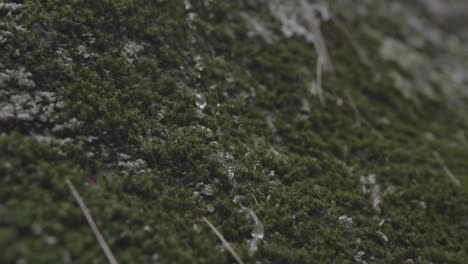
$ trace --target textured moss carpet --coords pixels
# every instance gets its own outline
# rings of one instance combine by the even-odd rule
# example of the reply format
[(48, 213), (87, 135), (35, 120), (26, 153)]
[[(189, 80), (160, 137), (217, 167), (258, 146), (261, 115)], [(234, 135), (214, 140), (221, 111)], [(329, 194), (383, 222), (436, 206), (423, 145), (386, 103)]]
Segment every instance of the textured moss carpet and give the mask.
[(329, 1), (329, 6), (311, 5), (324, 19), (320, 26), (335, 71), (322, 74), (323, 104), (317, 95), (317, 57), (313, 43), (316, 39), (302, 19), (290, 15), (302, 8), (282, 1), (229, 1), (215, 0), (193, 1), (84, 0), (30, 1), (0, 2), (0, 263), (106, 263), (106, 259), (64, 179), (69, 179), (77, 188), (119, 263), (231, 263), (235, 261), (201, 217), (211, 220), (245, 263), (465, 263), (468, 258), (468, 149), (466, 46), (468, 35), (458, 28), (464, 23), (459, 14), (445, 17), (423, 1)]

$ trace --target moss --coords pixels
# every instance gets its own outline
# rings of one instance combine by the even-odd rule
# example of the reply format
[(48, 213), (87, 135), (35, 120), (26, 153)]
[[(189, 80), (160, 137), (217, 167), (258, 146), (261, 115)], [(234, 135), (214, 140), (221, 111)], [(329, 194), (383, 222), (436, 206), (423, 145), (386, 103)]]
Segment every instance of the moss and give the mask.
[[(196, 1), (186, 10), (183, 1), (24, 1), (23, 7), (11, 15), (2, 17), (12, 35), (0, 46), (3, 68), (10, 69), (25, 66), (37, 85), (31, 90), (9, 83), (6, 91), (50, 91), (56, 94), (64, 106), (54, 110), (55, 121), (3, 120), (0, 153), (0, 248), (4, 249), (0, 262), (11, 263), (21, 260), (38, 263), (64, 262), (70, 259), (78, 263), (106, 262), (76, 203), (63, 182), (66, 177), (75, 183), (119, 262), (144, 263), (228, 263), (233, 261), (212, 232), (200, 219), (204, 215), (216, 225), (246, 262), (281, 263), (354, 262), (359, 251), (365, 252), (363, 260), (376, 263), (427, 262), (463, 263), (468, 254), (466, 216), (468, 208), (466, 146), (455, 134), (458, 129), (466, 138), (467, 125), (441, 102), (422, 98), (420, 107), (403, 98), (385, 71), (393, 66), (379, 60), (375, 41), (361, 32), (361, 21), (351, 25), (350, 30), (367, 47), (376, 69), (371, 71), (363, 64), (343, 33), (331, 23), (322, 27), (337, 73), (324, 79), (325, 105), (310, 93), (308, 86), (314, 77), (316, 56), (312, 47), (299, 38), (285, 39), (261, 2)], [(251, 239), (252, 221), (239, 212), (239, 205), (232, 200), (239, 195), (242, 204), (253, 209), (265, 225), (265, 236), (255, 253), (249, 254), (247, 240)], [(278, 38), (273, 44), (267, 44), (262, 38), (249, 36), (242, 12), (261, 16)], [(372, 203), (373, 191), (364, 192), (361, 177), (375, 174), (382, 198), (378, 212)], [(437, 150), (462, 183), (460, 187), (454, 186), (431, 154)], [(131, 42), (144, 48), (129, 57), (121, 52)], [(202, 110), (195, 105), (195, 93), (203, 93), (208, 105)], [(396, 30), (391, 21), (383, 21), (381, 31), (390, 34)], [(346, 90), (354, 100), (362, 120), (358, 120), (346, 96)], [(344, 214), (354, 219), (350, 227), (337, 220)], [(213, 195), (199, 194), (208, 183), (213, 187)], [(308, 101), (311, 109), (303, 111), (303, 99)], [(425, 139), (428, 131), (435, 136), (434, 140)], [(207, 205), (214, 206), (214, 213), (206, 210)], [(26, 30), (16, 30), (14, 25), (21, 25)], [(390, 122), (378, 122), (382, 116)], [(189, 12), (197, 15), (189, 20)]]

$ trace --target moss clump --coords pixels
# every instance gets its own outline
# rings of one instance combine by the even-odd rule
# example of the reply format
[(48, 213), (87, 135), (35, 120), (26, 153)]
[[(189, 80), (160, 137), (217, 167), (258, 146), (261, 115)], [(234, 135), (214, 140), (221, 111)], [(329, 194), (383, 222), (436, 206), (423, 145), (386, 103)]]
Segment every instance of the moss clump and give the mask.
[[(285, 38), (263, 2), (195, 1), (189, 5), (183, 1), (80, 1), (24, 1), (16, 11), (1, 9), (1, 29), (12, 33), (0, 44), (1, 74), (24, 68), (34, 86), (10, 77), (2, 86), (2, 114), (8, 104), (22, 108), (30, 117), (25, 119), (16, 114), (2, 115), (0, 143), (0, 239), (1, 263), (27, 262), (42, 263), (60, 262), (97, 263), (106, 262), (64, 180), (69, 177), (75, 184), (120, 263), (228, 263), (233, 261), (212, 232), (200, 219), (204, 215), (218, 227), (245, 261), (267, 263), (364, 262), (401, 263), (405, 261), (445, 263), (462, 263), (468, 254), (466, 213), (468, 204), (466, 122), (451, 113), (442, 100), (420, 99), (420, 107), (403, 98), (386, 72), (392, 65), (380, 62), (376, 41), (361, 31), (367, 21), (355, 21), (348, 30), (363, 42), (376, 66), (371, 71), (360, 60), (345, 34), (330, 22), (322, 26), (337, 72), (324, 82), (325, 105), (310, 93), (308, 85), (314, 77), (316, 56), (312, 47), (299, 38)], [(265, 226), (265, 235), (256, 252), (250, 253), (248, 241), (254, 223), (240, 209), (239, 203), (253, 209)], [(260, 17), (275, 36), (273, 44), (251, 34), (245, 14)], [(436, 150), (460, 181), (462, 186), (454, 186), (432, 154)], [(393, 22), (380, 18), (371, 18), (386, 26), (380, 30), (388, 35), (395, 31)], [(196, 93), (202, 93), (208, 102), (206, 108), (200, 109), (195, 105)], [(53, 94), (53, 102), (35, 99), (37, 91)], [(41, 111), (32, 113), (35, 104), (49, 110), (45, 119)], [(345, 215), (353, 220), (347, 225), (338, 219)], [(353, 99), (360, 113), (355, 113), (349, 99)], [(18, 96), (26, 98), (18, 103)]]

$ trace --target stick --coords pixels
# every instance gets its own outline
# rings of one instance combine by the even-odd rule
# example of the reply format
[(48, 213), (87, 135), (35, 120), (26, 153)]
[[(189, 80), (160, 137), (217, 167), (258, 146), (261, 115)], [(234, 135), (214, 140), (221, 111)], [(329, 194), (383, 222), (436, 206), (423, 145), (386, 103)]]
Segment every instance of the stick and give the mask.
[(334, 68), (331, 62), (327, 48), (322, 34), (320, 28), (320, 21), (316, 18), (312, 9), (307, 5), (305, 0), (301, 0), (300, 4), (303, 10), (302, 14), (307, 26), (309, 30), (311, 30), (314, 35), (314, 39), (313, 44), (318, 56), (322, 58), (323, 70), (326, 72), (334, 72)]
[(460, 186), (460, 182), (456, 177), (448, 168), (445, 164), (444, 162), (437, 151), (433, 151), (433, 154), (436, 159), (441, 166), (446, 175), (451, 179), (456, 186)]
[(234, 250), (230, 245), (230, 244), (222, 235), (216, 228), (206, 217), (202, 217), (203, 221), (209, 226), (218, 237), (221, 241), (224, 246), (230, 253), (237, 262), (239, 264), (244, 264), (244, 263), (237, 254)]
[(69, 179), (65, 179), (65, 183), (66, 183), (75, 199), (78, 203), (80, 208), (84, 215), (94, 235), (107, 258), (108, 262), (111, 264), (118, 264), (118, 263), (109, 247), (101, 234), (98, 229), (88, 209), (83, 200), (71, 181)]

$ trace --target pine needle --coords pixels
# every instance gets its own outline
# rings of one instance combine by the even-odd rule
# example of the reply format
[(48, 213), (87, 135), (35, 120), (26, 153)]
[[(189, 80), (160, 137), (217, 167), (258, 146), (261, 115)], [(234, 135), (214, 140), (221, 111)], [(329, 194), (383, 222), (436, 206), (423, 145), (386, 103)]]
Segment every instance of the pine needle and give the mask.
[(316, 75), (315, 90), (319, 98), (321, 104), (323, 105), (324, 103), (322, 84), (322, 71), (327, 72), (334, 72), (334, 68), (331, 61), (324, 39), (320, 29), (320, 19), (316, 17), (315, 11), (305, 0), (301, 0), (302, 15), (305, 22), (305, 26), (313, 33), (314, 38), (313, 45), (318, 57), (317, 62), (316, 71)]
[(237, 263), (241, 264), (245, 264), (244, 263), (240, 258), (239, 256), (230, 245), (230, 244), (223, 236), (218, 230), (206, 217), (202, 217), (203, 221), (209, 226), (218, 237), (221, 241), (224, 246), (230, 253), (237, 262)]
[(106, 256), (109, 263), (112, 264), (118, 264), (118, 263), (108, 245), (100, 232), (97, 227), (86, 205), (78, 192), (73, 184), (69, 179), (65, 179), (65, 183), (66, 183), (75, 199), (78, 203), (80, 208), (84, 215), (94, 235), (103, 251)]

